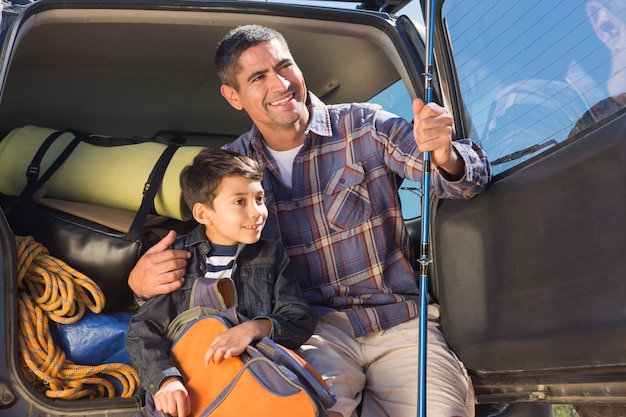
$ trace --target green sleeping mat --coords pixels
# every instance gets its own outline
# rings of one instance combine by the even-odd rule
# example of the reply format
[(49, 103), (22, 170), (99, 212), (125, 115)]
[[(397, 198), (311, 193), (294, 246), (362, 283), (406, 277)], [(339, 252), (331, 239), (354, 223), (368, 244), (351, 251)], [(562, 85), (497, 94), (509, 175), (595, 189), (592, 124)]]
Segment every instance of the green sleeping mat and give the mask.
[[(100, 146), (82, 141), (44, 187), (49, 197), (64, 200), (91, 204), (130, 211), (137, 211), (141, 202), (145, 183), (153, 167), (167, 145), (163, 143), (148, 141), (140, 143), (127, 144), (118, 146)], [(47, 137), (56, 131), (48, 128), (33, 126), (25, 126), (12, 130), (0, 143), (0, 193), (11, 196), (18, 196), (27, 184), (26, 170), (36, 152)], [(191, 219), (191, 213), (183, 199), (179, 184), (179, 176), (182, 169), (191, 163), (202, 147), (198, 146), (181, 146), (176, 152), (168, 166), (159, 190), (155, 198), (155, 206), (156, 214), (184, 221)], [(74, 133), (66, 132), (52, 144), (42, 159), (40, 175), (48, 168), (74, 137)]]

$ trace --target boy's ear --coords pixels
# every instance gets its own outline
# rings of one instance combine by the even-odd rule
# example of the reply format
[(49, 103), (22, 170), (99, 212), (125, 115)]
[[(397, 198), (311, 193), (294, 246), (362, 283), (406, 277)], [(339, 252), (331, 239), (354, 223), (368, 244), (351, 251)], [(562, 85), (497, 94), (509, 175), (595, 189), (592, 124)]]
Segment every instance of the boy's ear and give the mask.
[(212, 220), (210, 214), (211, 211), (209, 207), (202, 203), (195, 203), (192, 209), (192, 214), (194, 218), (198, 223), (206, 225), (212, 225)]

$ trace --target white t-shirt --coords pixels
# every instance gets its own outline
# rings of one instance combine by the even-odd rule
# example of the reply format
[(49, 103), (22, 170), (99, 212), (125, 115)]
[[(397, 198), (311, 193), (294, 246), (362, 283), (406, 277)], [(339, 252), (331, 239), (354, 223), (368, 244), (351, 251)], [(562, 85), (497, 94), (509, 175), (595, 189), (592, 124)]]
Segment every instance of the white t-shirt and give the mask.
[(283, 151), (277, 151), (272, 149), (268, 147), (270, 152), (276, 161), (279, 168), (279, 172), (281, 179), (282, 183), (289, 188), (292, 188), (292, 184), (293, 162), (297, 154), (303, 145), (297, 147), (289, 150)]

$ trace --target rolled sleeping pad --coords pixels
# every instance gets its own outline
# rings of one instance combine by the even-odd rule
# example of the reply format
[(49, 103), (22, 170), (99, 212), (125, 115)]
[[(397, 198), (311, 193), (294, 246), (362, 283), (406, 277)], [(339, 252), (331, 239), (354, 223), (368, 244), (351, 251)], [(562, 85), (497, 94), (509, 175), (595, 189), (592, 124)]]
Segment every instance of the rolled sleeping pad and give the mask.
[[(114, 146), (107, 145), (107, 137), (102, 137), (103, 146), (81, 142), (44, 186), (49, 197), (64, 200), (86, 203), (136, 212), (140, 206), (146, 181), (158, 159), (168, 145), (152, 141)], [(12, 130), (0, 143), (0, 193), (11, 196), (19, 196), (27, 183), (26, 170), (32, 159), (46, 138), (56, 130), (34, 126), (25, 126)], [(183, 168), (190, 164), (203, 147), (199, 146), (181, 146), (174, 155), (165, 172), (163, 180), (155, 199), (154, 206), (157, 214), (179, 220), (187, 221), (191, 219), (191, 213), (183, 199), (179, 183), (179, 175)], [(42, 159), (39, 176), (43, 174), (74, 137), (74, 133), (66, 132), (53, 142)]]

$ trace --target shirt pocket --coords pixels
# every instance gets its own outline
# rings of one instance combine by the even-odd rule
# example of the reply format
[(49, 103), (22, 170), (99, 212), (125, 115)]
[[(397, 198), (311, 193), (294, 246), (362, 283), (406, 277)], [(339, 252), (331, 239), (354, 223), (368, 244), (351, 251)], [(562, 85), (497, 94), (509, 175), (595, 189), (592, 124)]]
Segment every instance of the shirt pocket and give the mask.
[(338, 230), (345, 230), (350, 229), (366, 221), (370, 218), (372, 211), (371, 202), (368, 190), (365, 183), (365, 173), (362, 164), (350, 164), (337, 171), (332, 175), (330, 180), (324, 191), (324, 204), (327, 221)]

